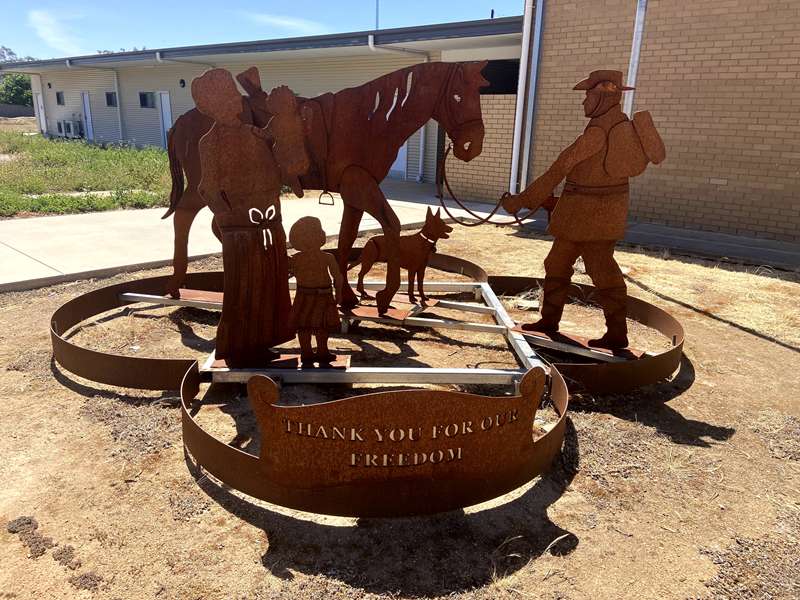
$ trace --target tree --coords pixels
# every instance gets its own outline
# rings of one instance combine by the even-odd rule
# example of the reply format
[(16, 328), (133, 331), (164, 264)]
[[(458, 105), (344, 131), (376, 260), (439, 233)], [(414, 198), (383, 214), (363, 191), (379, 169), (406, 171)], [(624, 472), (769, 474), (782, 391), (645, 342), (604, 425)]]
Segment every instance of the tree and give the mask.
[(0, 46), (0, 63), (6, 62), (29, 61), (36, 60), (30, 56), (20, 57), (11, 49), (5, 46)]
[[(15, 104), (19, 105), (32, 106), (32, 94), (31, 90), (30, 77), (27, 75), (16, 73), (8, 73), (0, 76), (0, 104)], [(29, 56), (20, 58), (14, 51), (9, 48), (4, 46), (0, 46), (0, 63), (7, 62), (14, 62), (22, 60), (35, 60)]]
[(141, 51), (147, 50), (146, 46), (142, 46), (140, 49), (135, 46), (129, 50), (121, 47), (118, 51), (106, 50), (97, 50), (97, 54), (113, 54), (118, 52), (122, 52)]
[(32, 95), (30, 77), (27, 75), (16, 73), (10, 73), (2, 76), (0, 80), (0, 104), (12, 104), (17, 105), (32, 106)]

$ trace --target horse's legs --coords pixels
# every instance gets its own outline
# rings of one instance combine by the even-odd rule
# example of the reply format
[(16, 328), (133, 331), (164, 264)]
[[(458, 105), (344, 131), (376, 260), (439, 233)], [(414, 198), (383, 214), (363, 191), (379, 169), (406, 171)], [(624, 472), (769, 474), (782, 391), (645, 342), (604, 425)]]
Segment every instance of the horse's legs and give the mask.
[(345, 199), (344, 191), (342, 191), (342, 195), (344, 203), (344, 207), (337, 248), (337, 257), (340, 271), (344, 278), (341, 296), (341, 304), (342, 308), (349, 309), (358, 305), (358, 300), (348, 282), (347, 273), (348, 259), (355, 240), (358, 234), (359, 225), (363, 214), (363, 210), (349, 204)]
[(212, 219), (212, 225), (211, 223), (212, 232), (219, 241), (222, 242), (222, 238), (221, 231), (215, 217), (213, 218)]
[[(340, 191), (344, 203), (361, 211), (366, 211), (381, 224), (385, 238), (385, 244), (384, 248), (387, 265), (387, 276), (386, 287), (377, 294), (378, 313), (385, 313), (400, 284), (399, 246), (400, 230), (400, 222), (372, 175), (361, 167), (351, 166), (344, 171), (340, 185)], [(347, 246), (349, 252), (357, 233), (357, 227)], [(340, 235), (340, 264), (342, 260), (342, 239)], [(348, 257), (344, 256), (345, 264)], [(343, 230), (345, 222), (343, 219)]]
[(188, 243), (189, 233), (192, 223), (201, 208), (189, 205), (187, 206), (179, 206), (173, 215), (174, 236), (173, 274), (167, 282), (166, 293), (175, 298), (179, 297), (179, 289), (184, 282), (188, 266)]
[(363, 298), (367, 296), (363, 283), (364, 277), (370, 270), (374, 263), (379, 257), (376, 243), (371, 239), (365, 245), (360, 258), (361, 267), (358, 276), (357, 290)]

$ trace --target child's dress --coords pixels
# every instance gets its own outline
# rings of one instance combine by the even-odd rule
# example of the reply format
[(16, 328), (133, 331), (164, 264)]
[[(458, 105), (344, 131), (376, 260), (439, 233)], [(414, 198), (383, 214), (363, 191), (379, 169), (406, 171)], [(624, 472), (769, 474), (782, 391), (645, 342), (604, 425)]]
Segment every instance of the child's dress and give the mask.
[(314, 334), (336, 332), (340, 326), (340, 320), (332, 286), (316, 288), (312, 287), (302, 287), (298, 285), (291, 311), (289, 326), (296, 330), (306, 330)]

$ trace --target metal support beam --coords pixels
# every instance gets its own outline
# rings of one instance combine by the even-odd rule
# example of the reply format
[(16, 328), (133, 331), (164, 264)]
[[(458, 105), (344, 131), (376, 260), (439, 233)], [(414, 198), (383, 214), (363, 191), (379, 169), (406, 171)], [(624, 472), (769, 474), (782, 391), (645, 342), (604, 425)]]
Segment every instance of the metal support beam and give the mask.
[[(630, 87), (635, 87), (637, 79), (640, 55), (646, 18), (647, 6), (647, 0), (638, 0), (634, 28), (626, 85)], [(635, 90), (624, 92), (623, 110), (629, 117), (632, 115), (634, 100)]]
[(347, 369), (324, 369), (320, 368), (296, 370), (286, 369), (210, 369), (212, 381), (221, 383), (226, 382), (246, 383), (253, 375), (264, 375), (285, 383), (343, 384), (352, 383), (389, 384), (482, 384), (511, 385), (521, 378), (525, 371), (519, 370), (491, 369), (471, 369), (467, 368), (455, 369), (367, 367), (351, 367)]
[(520, 167), (520, 189), (524, 189), (528, 183), (528, 176), (532, 154), (532, 148), (534, 141), (534, 130), (539, 66), (541, 54), (542, 37), (544, 29), (544, 16), (545, 0), (536, 0), (536, 12), (533, 25), (534, 29), (530, 59), (531, 63), (529, 68), (525, 122), (525, 131), (522, 144), (523, 150), (522, 159)]

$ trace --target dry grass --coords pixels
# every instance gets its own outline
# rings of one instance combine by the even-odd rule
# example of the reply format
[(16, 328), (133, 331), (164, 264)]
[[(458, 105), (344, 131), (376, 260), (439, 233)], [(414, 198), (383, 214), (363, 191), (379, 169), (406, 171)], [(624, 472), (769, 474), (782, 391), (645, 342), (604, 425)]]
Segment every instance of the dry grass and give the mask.
[(33, 133), (38, 132), (38, 129), (35, 117), (0, 117), (0, 132), (27, 133)]
[[(43, 534), (81, 563), (76, 572), (54, 560), (32, 559), (18, 534), (2, 533), (0, 591), (22, 597), (71, 597), (79, 592), (98, 598), (442, 598), (452, 599), (593, 598), (797, 598), (798, 518), (797, 422), (800, 415), (800, 353), (790, 347), (798, 344), (797, 276), (650, 254), (625, 248), (617, 256), (629, 275), (630, 292), (674, 313), (687, 327), (686, 359), (672, 380), (625, 395), (599, 397), (574, 393), (564, 452), (551, 474), (488, 504), (423, 519), (355, 520), (296, 513), (240, 496), (187, 467), (181, 444), (179, 413), (174, 395), (110, 388), (79, 380), (50, 364), (46, 319), (67, 298), (138, 274), (0, 296), (0, 395), (0, 420), (13, 424), (0, 439), (0, 512), (7, 521), (20, 514), (35, 515)], [(90, 346), (141, 356), (204, 356), (213, 345), (215, 313), (168, 308), (114, 312), (79, 331), (74, 338)], [(366, 326), (362, 335), (334, 340), (345, 351), (358, 352), (356, 360), (438, 364), (506, 364), (512, 357), (497, 341)], [(505, 229), (483, 227), (472, 230), (457, 229), (439, 251), (467, 257), (494, 273), (539, 275), (549, 242)], [(231, 403), (204, 406), (199, 417), (224, 440), (251, 452), (259, 445), (255, 425), (239, 386), (216, 390)], [(306, 402), (360, 391), (285, 385), (282, 396), (287, 403)], [(591, 334), (603, 326), (597, 310), (576, 304), (565, 315), (570, 329)], [(663, 344), (661, 337), (636, 329), (637, 345)], [(192, 265), (197, 269), (220, 268), (219, 259)], [(521, 320), (535, 318), (533, 311), (514, 309)]]

